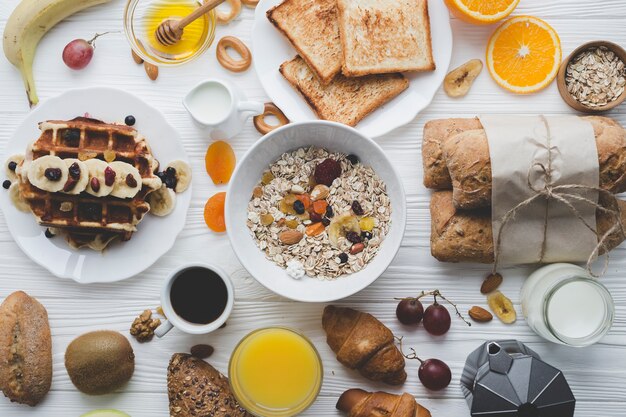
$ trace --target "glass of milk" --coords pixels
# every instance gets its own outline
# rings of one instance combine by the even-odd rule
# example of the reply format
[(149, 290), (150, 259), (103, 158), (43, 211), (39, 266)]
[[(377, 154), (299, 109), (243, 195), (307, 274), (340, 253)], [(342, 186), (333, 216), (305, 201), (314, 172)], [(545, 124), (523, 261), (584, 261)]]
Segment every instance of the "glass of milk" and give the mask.
[(539, 335), (552, 342), (575, 347), (584, 347), (598, 342), (611, 328), (615, 312), (613, 300), (607, 288), (597, 280), (590, 276), (586, 270), (578, 266), (564, 263), (559, 263), (542, 267), (530, 275), (521, 290), (522, 310), (529, 327)]

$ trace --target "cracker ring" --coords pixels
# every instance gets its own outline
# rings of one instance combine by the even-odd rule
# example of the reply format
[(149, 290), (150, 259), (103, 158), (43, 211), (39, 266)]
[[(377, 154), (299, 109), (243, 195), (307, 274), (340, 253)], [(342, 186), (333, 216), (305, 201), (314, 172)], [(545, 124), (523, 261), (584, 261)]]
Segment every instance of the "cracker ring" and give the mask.
[(220, 11), (216, 9), (216, 18), (218, 24), (228, 24), (237, 17), (240, 13), (242, 8), (242, 4), (241, 0), (226, 0), (230, 6), (230, 11), (228, 12)]
[[(244, 43), (238, 38), (231, 36), (225, 36), (219, 40), (216, 50), (217, 61), (226, 69), (233, 72), (242, 72), (246, 70), (251, 66), (252, 58), (250, 51)], [(228, 54), (227, 49), (229, 47), (234, 49), (241, 57), (241, 59), (237, 60), (233, 58)]]
[[(264, 135), (280, 127), (290, 123), (289, 119), (285, 116), (283, 112), (272, 102), (267, 102), (265, 105), (263, 114), (258, 115), (253, 118), (254, 125), (258, 132)], [(265, 122), (265, 116), (272, 115), (278, 119), (279, 123), (276, 125), (270, 125)]]
[(243, 4), (244, 5), (251, 8), (255, 8), (258, 5), (259, 1), (260, 0), (241, 0), (241, 1)]

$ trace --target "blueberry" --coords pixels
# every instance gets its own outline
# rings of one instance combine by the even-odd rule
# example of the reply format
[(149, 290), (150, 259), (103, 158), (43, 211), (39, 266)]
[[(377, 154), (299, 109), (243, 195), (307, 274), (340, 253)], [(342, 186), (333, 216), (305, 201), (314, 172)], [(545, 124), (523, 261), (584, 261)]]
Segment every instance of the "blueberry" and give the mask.
[(361, 237), (368, 240), (372, 238), (373, 236), (371, 232), (366, 231), (362, 231), (361, 233)]
[(55, 235), (51, 232), (49, 228), (48, 227), (45, 231), (45, 237), (49, 239), (54, 237)]
[(69, 176), (72, 178), (76, 180), (80, 179), (81, 171), (80, 167), (77, 162), (73, 162), (70, 166), (68, 170), (69, 172)]
[(354, 214), (359, 216), (364, 214), (364, 211), (359, 202), (355, 200), (356, 201), (353, 201), (351, 206), (354, 213)]
[(9, 180), (5, 180), (2, 185), (4, 189), (9, 189), (11, 185), (11, 181)]
[(327, 217), (324, 217), (322, 220), (322, 224), (325, 226), (329, 226), (331, 222)]
[(346, 159), (353, 165), (355, 165), (359, 163), (359, 159), (358, 156), (354, 155), (355, 154), (351, 154), (346, 157)]
[(360, 236), (357, 232), (351, 231), (346, 233), (346, 238), (349, 242), (354, 243), (360, 243), (362, 240)]
[(293, 205), (293, 207), (296, 213), (298, 214), (302, 214), (305, 212), (305, 208), (303, 202), (299, 200), (296, 200)]
[(10, 161), (8, 164), (8, 169), (11, 171), (15, 171), (15, 170), (17, 167), (17, 163), (13, 161)]
[(329, 204), (326, 209), (326, 217), (330, 219), (331, 218), (334, 216), (334, 213), (332, 208)]
[(345, 253), (341, 253), (339, 256), (340, 263), (346, 263), (348, 260), (348, 255)]
[(58, 181), (60, 180), (62, 176), (62, 172), (60, 168), (47, 168), (44, 172), (45, 177), (49, 180), (52, 181)]
[(133, 126), (136, 122), (135, 116), (129, 115), (127, 117), (126, 115), (125, 121), (124, 119), (126, 125), (131, 126)]

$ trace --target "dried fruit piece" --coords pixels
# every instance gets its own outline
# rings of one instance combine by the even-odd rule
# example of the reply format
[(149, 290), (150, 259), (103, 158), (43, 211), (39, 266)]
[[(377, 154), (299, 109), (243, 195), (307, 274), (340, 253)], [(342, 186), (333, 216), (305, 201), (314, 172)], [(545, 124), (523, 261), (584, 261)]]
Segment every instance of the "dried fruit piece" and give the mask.
[(482, 61), (478, 59), (472, 59), (448, 73), (444, 80), (444, 90), (448, 96), (455, 98), (465, 96), (469, 91), (474, 81), (482, 70), (483, 66)]
[(296, 196), (292, 194), (288, 194), (280, 201), (279, 205), (279, 209), (282, 213), (287, 214), (293, 215), (297, 214), (295, 210), (293, 204), (294, 206), (295, 201), (297, 201), (297, 196)]
[(353, 212), (357, 215), (360, 216), (364, 214), (364, 211), (361, 205), (358, 201), (354, 200), (352, 203), (351, 207)]
[(496, 291), (488, 296), (487, 300), (490, 308), (493, 312), (502, 322), (506, 324), (510, 324), (515, 322), (517, 316), (513, 304), (510, 299), (505, 296), (500, 291)]
[(481, 286), (480, 290), (482, 294), (488, 294), (494, 291), (502, 284), (503, 278), (500, 273), (492, 273), (487, 276), (483, 282)]
[(271, 171), (267, 171), (263, 173), (261, 181), (263, 185), (266, 185), (270, 183), (275, 177), (272, 173)]
[(104, 160), (107, 162), (113, 162), (116, 158), (116, 152), (115, 152), (111, 150), (105, 150), (103, 154)]
[(216, 232), (222, 232), (226, 231), (226, 228), (224, 214), (224, 208), (226, 193), (224, 192), (219, 192), (212, 196), (207, 202), (204, 209), (204, 218), (207, 225), (210, 229)]
[(78, 159), (81, 161), (85, 161), (91, 159), (96, 158), (98, 154), (94, 152), (87, 152), (83, 153), (79, 152), (78, 155)]
[(308, 210), (311, 205), (311, 199), (309, 195), (307, 194), (297, 194), (296, 197), (296, 199), (302, 202), (305, 210)]
[(274, 218), (271, 214), (267, 213), (260, 215), (260, 221), (263, 226), (267, 226), (273, 223), (274, 222)]
[(309, 215), (311, 222), (315, 223), (319, 222), (323, 222), (323, 218), (321, 214), (319, 214), (313, 211), (312, 211), (308, 213), (310, 214)]
[(236, 164), (236, 156), (231, 146), (227, 143), (223, 141), (216, 141), (208, 147), (205, 157), (205, 167), (214, 184), (225, 184), (229, 182)]
[(104, 171), (105, 185), (109, 187), (113, 185), (115, 181), (116, 173), (111, 167), (106, 167)]
[(375, 219), (371, 217), (364, 217), (360, 219), (359, 224), (360, 227), (362, 231), (371, 232), (375, 226)]
[(339, 238), (345, 237), (348, 232), (356, 232), (358, 235), (361, 232), (358, 219), (353, 215), (349, 211), (333, 218), (329, 226), (328, 232), (330, 241), (333, 246), (337, 247)]
[(354, 255), (359, 253), (363, 251), (364, 249), (364, 244), (362, 243), (357, 243), (353, 245), (350, 250), (350, 254)]
[(318, 214), (321, 215), (325, 214), (328, 204), (326, 201), (322, 200), (318, 200), (313, 203), (313, 211)]
[(479, 322), (488, 322), (492, 320), (493, 319), (493, 315), (488, 311), (481, 307), (477, 306), (472, 306), (468, 312), (468, 314), (474, 321)]
[(329, 196), (330, 192), (330, 190), (328, 186), (321, 184), (315, 186), (311, 192), (311, 199), (314, 201), (320, 200), (324, 199)]
[(333, 159), (328, 158), (316, 166), (314, 173), (314, 178), (317, 184), (323, 184), (329, 186), (331, 186), (334, 180), (340, 176), (342, 172), (340, 163)]
[(304, 214), (305, 210), (305, 207), (302, 201), (298, 200), (296, 200), (293, 205), (293, 208), (296, 213), (302, 215), (300, 214)]
[(295, 230), (288, 230), (282, 232), (278, 235), (280, 242), (286, 245), (291, 245), (299, 243), (302, 238), (303, 238), (303, 234), (302, 233)]
[(253, 196), (254, 198), (258, 198), (262, 197), (263, 193), (263, 188), (259, 186), (258, 186), (254, 188), (253, 192)]
[(294, 219), (293, 219), (285, 221), (285, 224), (288, 228), (293, 229), (297, 228), (298, 224), (298, 221)]
[(323, 224), (321, 223), (315, 223), (306, 227), (305, 232), (307, 236), (316, 236), (324, 232), (325, 228)]

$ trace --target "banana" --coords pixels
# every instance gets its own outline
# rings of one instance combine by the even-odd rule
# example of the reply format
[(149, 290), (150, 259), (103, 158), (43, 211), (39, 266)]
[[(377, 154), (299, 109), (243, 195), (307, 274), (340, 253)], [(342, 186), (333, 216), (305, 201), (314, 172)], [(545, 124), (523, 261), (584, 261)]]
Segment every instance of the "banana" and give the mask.
[(17, 168), (24, 159), (24, 155), (20, 154), (16, 154), (8, 158), (5, 163), (5, 171), (7, 178), (13, 182), (17, 180), (17, 174), (16, 172)]
[(39, 100), (37, 94), (33, 74), (32, 66), (37, 46), (43, 36), (53, 27), (62, 20), (71, 15), (86, 8), (111, 1), (112, 0), (22, 0), (11, 14), (5, 26), (3, 38), (3, 47), (6, 58), (21, 72), (29, 102), (31, 107), (37, 104)]
[(350, 212), (345, 212), (345, 213), (335, 216), (331, 221), (328, 228), (328, 234), (330, 242), (336, 247), (338, 247), (340, 238), (345, 237), (348, 232), (355, 232), (359, 234), (361, 232), (358, 218)]
[(68, 168), (68, 179), (64, 186), (63, 191), (65, 193), (75, 195), (79, 194), (85, 190), (89, 181), (89, 171), (84, 162), (74, 158), (68, 158), (63, 160)]
[(61, 191), (66, 183), (68, 178), (68, 167), (62, 159), (56, 156), (46, 155), (32, 161), (28, 168), (27, 176), (30, 183), (34, 186), (44, 191), (55, 192)]
[(30, 212), (30, 206), (25, 202), (21, 196), (19, 188), (19, 183), (15, 182), (10, 186), (9, 191), (9, 195), (10, 199), (16, 208), (21, 211), (26, 212)]
[(161, 188), (147, 195), (147, 200), (150, 206), (150, 213), (151, 213), (157, 216), (165, 216), (171, 213), (175, 206), (176, 200), (176, 196), (175, 192), (168, 188), (163, 184)]
[(115, 183), (112, 190), (111, 195), (122, 199), (129, 198), (133, 198), (138, 193), (142, 186), (142, 178), (136, 167), (125, 162), (119, 161), (115, 161), (108, 164), (116, 173)]
[(115, 181), (111, 182), (108, 186), (105, 176), (105, 171), (109, 169), (109, 164), (102, 160), (94, 158), (84, 161), (84, 163), (87, 167), (89, 174), (89, 182), (85, 191), (90, 194), (96, 197), (101, 197), (109, 195), (112, 192)]
[(444, 89), (448, 96), (453, 97), (461, 97), (467, 94), (476, 78), (482, 70), (483, 66), (482, 62), (478, 59), (473, 59), (469, 61), (448, 73), (444, 80)]
[(191, 168), (187, 163), (181, 160), (177, 160), (170, 162), (167, 168), (173, 168), (176, 173), (176, 186), (173, 190), (177, 193), (181, 193), (185, 191), (189, 186), (191, 182), (192, 177), (192, 173)]

